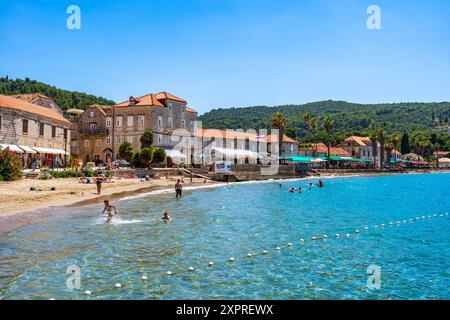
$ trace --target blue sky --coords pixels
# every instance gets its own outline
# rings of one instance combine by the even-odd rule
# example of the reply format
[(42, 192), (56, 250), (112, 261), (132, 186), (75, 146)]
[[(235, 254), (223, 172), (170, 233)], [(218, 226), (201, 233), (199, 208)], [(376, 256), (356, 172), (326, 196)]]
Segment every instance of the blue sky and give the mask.
[[(167, 91), (189, 100), (189, 105), (202, 113), (216, 107), (230, 107), (300, 103), (331, 99), (368, 103), (409, 101), (450, 101), (450, 0), (370, 0), (162, 0), (156, 1), (120, 0), (1, 0), (0, 5), (0, 75), (12, 77), (28, 77), (66, 89), (82, 91), (121, 101), (132, 95), (137, 96), (152, 92)], [(367, 6), (377, 4), (382, 11), (382, 29), (378, 31), (367, 30)], [(67, 30), (66, 25), (66, 7), (76, 3), (81, 9), (81, 30)]]

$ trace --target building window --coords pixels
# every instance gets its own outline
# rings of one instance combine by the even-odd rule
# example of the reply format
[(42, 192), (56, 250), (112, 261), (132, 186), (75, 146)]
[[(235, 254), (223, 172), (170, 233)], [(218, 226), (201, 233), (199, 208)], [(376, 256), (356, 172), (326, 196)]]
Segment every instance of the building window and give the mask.
[(127, 119), (127, 126), (133, 126), (134, 118), (134, 116), (128, 116)]
[(94, 161), (96, 162), (100, 162), (100, 155), (94, 155)]
[(131, 144), (133, 144), (133, 136), (127, 136), (127, 142)]
[(183, 118), (181, 121), (181, 128), (183, 128), (184, 130), (185, 126), (185, 121)]
[(121, 137), (122, 136), (116, 136), (116, 143), (119, 144), (120, 144), (122, 140)]
[(28, 132), (28, 121), (27, 119), (23, 119), (22, 122), (22, 130), (23, 134), (27, 134)]
[(90, 140), (84, 140), (84, 146), (86, 147), (90, 147)]
[(122, 127), (122, 116), (118, 116), (117, 118), (116, 116), (116, 126), (118, 127)]
[(169, 117), (168, 120), (168, 125), (169, 127), (173, 127), (173, 122), (172, 117)]
[(162, 142), (162, 135), (158, 134), (158, 144), (161, 144)]
[(55, 138), (56, 136), (56, 127), (54, 126), (52, 126), (52, 138)]
[(162, 128), (163, 124), (163, 120), (162, 116), (158, 116), (158, 128)]
[(111, 144), (111, 136), (107, 136), (106, 139), (106, 144), (109, 145)]
[(144, 126), (145, 122), (145, 116), (141, 115), (139, 116), (138, 117), (138, 125), (140, 126)]
[(111, 117), (107, 117), (106, 120), (106, 127), (111, 127), (112, 125), (112, 118)]
[(102, 145), (102, 140), (101, 139), (97, 139), (96, 142), (97, 147), (101, 147)]
[(64, 129), (63, 134), (65, 140), (69, 139), (68, 138), (68, 130), (66, 129)]
[(174, 105), (170, 102), (168, 102), (168, 109), (171, 110), (172, 110), (172, 106)]
[(40, 136), (44, 136), (45, 129), (45, 125), (44, 123), (40, 123), (39, 126), (39, 134)]
[(97, 128), (97, 124), (95, 123), (90, 123), (90, 130), (91, 132), (95, 132)]

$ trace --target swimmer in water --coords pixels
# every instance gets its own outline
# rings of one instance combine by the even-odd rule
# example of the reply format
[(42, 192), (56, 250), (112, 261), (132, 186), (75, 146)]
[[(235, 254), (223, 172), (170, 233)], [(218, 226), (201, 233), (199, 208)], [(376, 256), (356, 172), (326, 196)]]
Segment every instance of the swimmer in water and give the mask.
[(299, 187), (298, 192), (301, 193), (303, 192), (301, 191), (303, 191), (301, 187)]
[(168, 210), (164, 211), (163, 215), (161, 219), (162, 219), (164, 223), (169, 223), (167, 222), (171, 221), (171, 218), (168, 213), (167, 211)]
[(310, 181), (309, 186), (310, 191), (313, 186), (313, 183), (311, 182)]
[(295, 193), (295, 188), (291, 188), (289, 192), (291, 193)]
[(317, 187), (323, 187), (324, 185), (322, 180), (320, 178), (319, 181), (317, 185), (319, 186)]
[(103, 211), (102, 210), (102, 214), (106, 212), (107, 212), (108, 216), (108, 217), (105, 223), (109, 224), (111, 221), (113, 217), (112, 209), (114, 209), (114, 214), (118, 215), (117, 210), (117, 208), (113, 205), (110, 204), (109, 200), (104, 200), (105, 207)]

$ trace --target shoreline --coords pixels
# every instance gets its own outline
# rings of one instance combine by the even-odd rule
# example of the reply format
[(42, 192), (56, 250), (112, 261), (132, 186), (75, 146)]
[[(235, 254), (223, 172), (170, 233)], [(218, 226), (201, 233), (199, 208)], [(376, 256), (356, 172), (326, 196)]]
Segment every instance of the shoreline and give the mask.
[[(103, 203), (106, 198), (114, 201), (125, 200), (153, 195), (173, 193), (174, 178), (169, 180), (155, 180), (148, 182), (142, 182), (134, 181), (129, 184), (110, 188), (103, 190), (101, 196), (94, 193), (86, 195), (82, 194), (74, 197), (58, 199), (51, 201), (44, 201), (37, 203), (33, 206), (29, 203), (25, 205), (26, 209), (22, 206), (16, 206), (15, 209), (6, 212), (0, 208), (0, 234), (5, 233), (24, 226), (32, 224), (55, 214), (54, 209), (60, 208), (61, 210)], [(367, 172), (323, 173), (318, 176), (297, 177), (289, 179), (269, 179), (227, 183), (215, 181), (209, 181), (205, 184), (202, 179), (197, 178), (193, 180), (192, 184), (188, 183), (184, 183), (184, 190), (189, 192), (199, 190), (225, 186), (230, 185), (262, 183), (270, 183), (276, 181), (297, 181), (301, 180), (355, 177), (362, 177), (411, 174), (448, 174), (450, 171), (437, 171), (425, 172), (418, 170), (405, 172)], [(91, 184), (93, 190), (95, 185)]]

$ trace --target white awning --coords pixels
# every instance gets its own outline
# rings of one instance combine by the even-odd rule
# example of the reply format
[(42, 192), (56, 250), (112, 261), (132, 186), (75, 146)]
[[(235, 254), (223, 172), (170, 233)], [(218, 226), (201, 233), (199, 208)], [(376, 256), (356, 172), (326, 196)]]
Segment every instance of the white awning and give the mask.
[(229, 149), (217, 147), (213, 147), (212, 149), (219, 153), (223, 154), (223, 155), (231, 157), (244, 158), (262, 158), (262, 156), (256, 152), (249, 150), (233, 149)]
[(183, 158), (183, 159), (187, 157), (184, 154), (177, 150), (172, 150), (166, 149), (165, 151), (167, 156), (169, 156), (171, 158)]
[(20, 146), (18, 147), (27, 153), (32, 154), (38, 153), (30, 147), (28, 146)]
[[(48, 148), (38, 147), (32, 147), (34, 150), (41, 154), (47, 154), (60, 155), (64, 155), (66, 152), (64, 150)], [(67, 154), (68, 156), (68, 153)]]
[(23, 153), (23, 150), (21, 149), (16, 145), (4, 144), (0, 144), (0, 148), (3, 149), (8, 149), (13, 152), (19, 153)]

